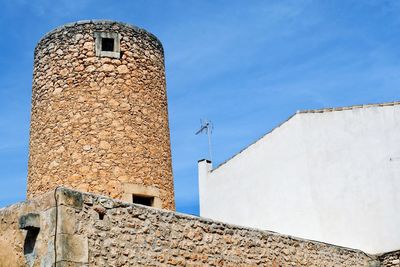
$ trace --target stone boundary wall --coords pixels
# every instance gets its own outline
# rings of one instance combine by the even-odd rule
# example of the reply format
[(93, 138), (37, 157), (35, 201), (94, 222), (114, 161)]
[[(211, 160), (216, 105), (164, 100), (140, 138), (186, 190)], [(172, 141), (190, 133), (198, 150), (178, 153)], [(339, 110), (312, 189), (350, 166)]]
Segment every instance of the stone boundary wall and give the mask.
[(398, 250), (396, 251), (390, 252), (380, 255), (379, 258), (382, 267), (400, 267), (400, 250)]
[[(293, 237), (271, 232), (237, 226), (173, 212), (129, 203), (125, 203), (102, 196), (70, 190), (65, 188), (59, 188), (32, 200), (0, 209), (0, 266), (54, 266), (56, 261), (56, 266), (271, 266), (275, 267), (284, 266), (344, 266), (348, 267), (357, 266), (373, 267), (384, 266), (398, 266), (399, 251), (387, 253), (379, 256), (369, 255), (361, 251)], [(30, 255), (24, 255), (24, 246), (28, 231), (32, 226), (41, 228), (37, 240)], [(41, 218), (36, 224), (28, 218)]]
[(374, 256), (370, 256), (360, 251), (292, 237), (271, 232), (235, 226), (192, 216), (137, 205), (118, 202), (111, 199), (90, 194), (83, 194), (82, 208), (74, 215), (75, 227), (75, 233), (81, 235), (88, 234), (89, 256), (89, 266), (206, 266), (336, 266), (379, 266)]
[[(56, 206), (53, 190), (32, 200), (15, 204), (5, 208), (0, 208), (0, 267), (35, 266), (51, 266), (54, 255), (54, 223)], [(25, 253), (25, 241), (28, 234), (28, 230), (20, 229), (19, 223), (19, 219), (23, 216), (29, 214), (39, 214), (40, 218), (39, 232), (36, 238), (34, 249), (31, 253)]]

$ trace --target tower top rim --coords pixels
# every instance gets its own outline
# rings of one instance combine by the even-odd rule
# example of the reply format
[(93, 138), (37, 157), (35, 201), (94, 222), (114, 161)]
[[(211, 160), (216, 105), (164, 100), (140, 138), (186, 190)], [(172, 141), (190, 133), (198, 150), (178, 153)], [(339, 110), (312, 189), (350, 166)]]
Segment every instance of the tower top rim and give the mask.
[(48, 38), (52, 35), (58, 32), (80, 25), (88, 24), (101, 25), (113, 25), (117, 24), (123, 26), (133, 29), (135, 31), (143, 33), (147, 35), (156, 42), (161, 46), (159, 47), (163, 47), (161, 41), (153, 34), (145, 29), (136, 26), (132, 24), (127, 23), (118, 21), (103, 19), (95, 19), (91, 20), (81, 20), (64, 24), (57, 27), (43, 35), (39, 40), (36, 45), (36, 49), (42, 41)]

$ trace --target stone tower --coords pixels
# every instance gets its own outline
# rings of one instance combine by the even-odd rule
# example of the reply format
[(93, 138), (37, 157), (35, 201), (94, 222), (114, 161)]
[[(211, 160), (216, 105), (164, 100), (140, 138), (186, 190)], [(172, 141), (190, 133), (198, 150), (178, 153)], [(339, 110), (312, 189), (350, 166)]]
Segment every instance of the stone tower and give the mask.
[(35, 50), (32, 95), (32, 103), (28, 176), (28, 199), (61, 185), (87, 192), (97, 193), (132, 202), (173, 210), (175, 210), (171, 160), (163, 48), (160, 42), (155, 36), (144, 30), (130, 25), (109, 21), (83, 21), (65, 25), (50, 32), (40, 40)]

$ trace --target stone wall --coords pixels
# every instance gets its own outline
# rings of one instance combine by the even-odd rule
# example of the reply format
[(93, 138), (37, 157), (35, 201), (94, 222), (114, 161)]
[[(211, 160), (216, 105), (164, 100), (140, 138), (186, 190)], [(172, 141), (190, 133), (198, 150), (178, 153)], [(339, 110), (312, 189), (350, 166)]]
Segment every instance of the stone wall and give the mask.
[[(54, 192), (50, 192), (34, 199), (34, 200), (24, 202), (0, 209), (0, 267), (35, 266), (51, 266), (54, 255), (54, 239), (55, 213), (56, 207), (54, 196)], [(38, 214), (41, 218), (38, 226), (40, 230), (36, 238), (36, 242), (32, 241), (35, 243), (34, 250), (30, 252), (26, 241), (28, 234), (28, 229), (20, 229), (19, 221), (21, 217), (28, 214)]]
[(380, 256), (379, 257), (380, 262), (382, 267), (400, 267), (400, 250), (399, 250), (391, 252), (387, 253), (386, 253)]
[[(47, 34), (38, 44), (35, 50), (32, 95), (32, 103), (28, 181), (28, 199), (62, 185), (84, 191), (97, 193), (128, 201), (132, 199), (131, 193), (135, 193), (138, 184), (141, 189), (157, 193), (161, 203), (160, 207), (171, 210), (175, 209), (171, 161), (163, 49), (159, 40), (144, 30), (130, 25), (108, 21), (84, 21), (63, 26)], [(120, 51), (113, 54), (113, 57), (103, 56), (96, 56), (97, 47), (96, 39), (101, 33), (117, 35), (120, 41)]]
[(76, 224), (75, 233), (80, 235), (87, 234), (89, 246), (89, 266), (168, 266), (172, 265), (185, 266), (261, 266), (347, 266), (378, 266), (374, 257), (357, 250), (348, 249), (327, 244), (300, 239), (271, 232), (245, 228), (172, 212), (136, 205), (117, 202), (110, 199), (89, 194), (84, 194), (82, 208), (75, 215)]
[[(57, 189), (38, 198), (0, 210), (0, 266), (24, 266), (27, 260), (27, 266), (54, 266), (55, 261), (57, 266), (266, 266), (323, 266), (342, 267), (363, 266), (367, 267), (390, 266), (398, 266), (399, 252), (388, 253), (380, 256), (369, 255), (361, 251), (308, 240), (301, 239), (272, 232), (246, 228), (164, 210), (133, 204), (125, 203), (101, 196), (79, 192), (64, 188)], [(40, 218), (38, 238), (31, 255), (24, 255), (23, 248), (27, 232), (18, 221), (28, 214), (38, 214)]]
[(0, 209), (0, 267), (17, 266), (23, 266), (24, 262), (23, 251), (24, 237), (23, 232), (18, 230), (18, 219), (21, 213), (20, 211), (23, 205), (17, 204), (6, 208)]

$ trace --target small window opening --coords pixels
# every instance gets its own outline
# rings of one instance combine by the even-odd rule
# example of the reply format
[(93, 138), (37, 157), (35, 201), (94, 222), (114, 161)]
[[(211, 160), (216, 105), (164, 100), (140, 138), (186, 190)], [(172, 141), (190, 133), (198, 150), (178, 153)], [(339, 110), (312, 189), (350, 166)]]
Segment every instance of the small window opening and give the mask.
[(94, 208), (94, 209), (98, 214), (98, 219), (100, 220), (104, 220), (104, 218), (106, 214), (106, 209), (104, 207), (96, 205)]
[(101, 50), (104, 51), (108, 51), (113, 52), (114, 50), (114, 39), (112, 38), (102, 38)]
[(115, 32), (94, 32), (95, 44), (96, 56), (99, 57), (120, 58), (121, 58), (121, 53), (120, 44), (121, 36), (119, 33)]
[(40, 230), (40, 228), (36, 228), (32, 227), (33, 228), (29, 228), (26, 235), (24, 243), (24, 255), (28, 255), (33, 253), (34, 251), (36, 240)]
[(139, 204), (147, 206), (153, 206), (154, 201), (154, 197), (152, 196), (134, 195), (133, 195), (132, 199), (134, 204)]

